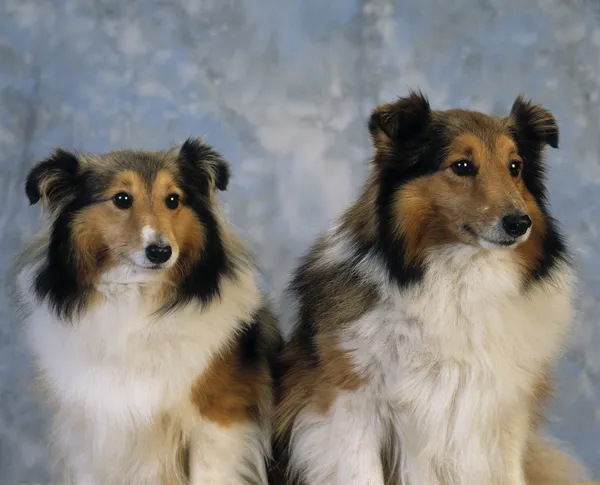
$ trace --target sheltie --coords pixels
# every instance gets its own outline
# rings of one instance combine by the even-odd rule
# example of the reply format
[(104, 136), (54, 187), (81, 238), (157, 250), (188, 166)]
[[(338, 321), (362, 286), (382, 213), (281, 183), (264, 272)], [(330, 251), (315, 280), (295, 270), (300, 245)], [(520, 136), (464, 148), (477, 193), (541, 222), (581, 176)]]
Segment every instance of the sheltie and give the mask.
[(273, 393), (271, 366), (280, 338), (272, 315), (257, 286), (252, 258), (220, 213), (215, 193), (226, 189), (230, 172), (226, 160), (199, 139), (189, 139), (182, 146), (163, 151), (118, 151), (105, 154), (73, 153), (59, 149), (32, 169), (26, 181), (26, 193), (32, 205), (41, 200), (48, 216), (48, 228), (38, 235), (17, 259), (16, 270), (18, 312), (23, 319), (42, 385), (54, 411), (52, 440), (66, 483), (77, 485), (266, 485), (270, 446)]
[(297, 319), (282, 356), (281, 396), (276, 411), (276, 444), (290, 484), (316, 485), (534, 485), (566, 483), (580, 473), (577, 462), (551, 446), (538, 430), (539, 410), (550, 390), (551, 363), (558, 357), (571, 324), (572, 267), (566, 245), (548, 208), (542, 156), (545, 145), (558, 148), (559, 128), (551, 112), (518, 96), (506, 118), (459, 109), (435, 111), (423, 95), (412, 92), (409, 96), (375, 108), (368, 124), (375, 150), (370, 175), (358, 200), (343, 214), (335, 226), (315, 244), (295, 273), (290, 290), (297, 306)]

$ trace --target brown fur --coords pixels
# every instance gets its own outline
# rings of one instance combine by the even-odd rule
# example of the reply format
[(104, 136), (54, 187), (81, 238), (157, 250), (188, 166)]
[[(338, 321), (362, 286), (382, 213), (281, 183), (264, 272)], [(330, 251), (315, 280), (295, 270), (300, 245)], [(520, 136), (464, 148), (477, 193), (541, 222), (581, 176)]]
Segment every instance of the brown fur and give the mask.
[[(542, 256), (542, 246), (546, 228), (544, 218), (536, 201), (523, 182), (521, 175), (512, 178), (507, 167), (514, 161), (524, 163), (511, 132), (514, 122), (512, 118), (499, 118), (460, 109), (431, 112), (432, 119), (448, 145), (439, 169), (402, 185), (395, 193), (392, 222), (397, 237), (403, 239), (406, 259), (416, 263), (423, 262), (431, 248), (460, 241), (471, 245), (475, 238), (463, 230), (462, 225), (467, 223), (477, 230), (511, 210), (521, 210), (529, 215), (533, 222), (531, 235), (527, 241), (516, 248), (524, 274), (532, 270)], [(418, 147), (412, 146), (410, 153), (404, 153), (392, 137), (399, 130), (401, 121), (394, 118), (399, 104), (417, 103), (410, 97), (393, 104), (384, 104), (374, 110), (373, 116), (380, 116), (379, 122), (391, 124), (385, 130), (379, 129), (372, 132), (375, 150), (373, 170), (358, 201), (341, 218), (341, 225), (354, 234), (360, 244), (374, 244), (379, 236), (376, 216), (380, 179), (383, 170), (393, 163), (398, 164), (403, 156), (406, 167), (397, 167), (399, 171), (408, 169), (415, 155), (420, 153)], [(449, 166), (460, 159), (468, 159), (474, 162), (480, 170), (477, 177), (457, 177)], [(543, 124), (545, 132), (550, 130), (551, 113), (541, 108), (534, 110), (535, 120)]]
[(548, 441), (536, 433), (530, 433), (530, 438), (527, 451), (525, 455), (525, 472), (528, 485), (570, 485), (574, 484), (574, 480), (586, 480), (586, 473), (580, 463), (569, 455), (559, 450), (557, 446), (551, 441)]
[(326, 414), (339, 391), (346, 390), (357, 390), (361, 384), (362, 377), (354, 371), (350, 358), (338, 347), (333, 336), (327, 335), (320, 335), (316, 338), (315, 349), (321, 360), (322, 365), (315, 369), (305, 357), (302, 347), (292, 342), (286, 349), (282, 357), (283, 363), (294, 362), (294, 373), (284, 377), (282, 384), (282, 399), (277, 410), (277, 421), (278, 425), (277, 434), (282, 436), (288, 433), (298, 412), (302, 409), (306, 408), (321, 414)]
[[(279, 360), (279, 365), (282, 376), (279, 387), (279, 397), (275, 415), (275, 448), (278, 455), (278, 462), (273, 474), (277, 477), (275, 483), (283, 484), (287, 459), (287, 446), (294, 422), (299, 412), (304, 409), (326, 415), (339, 392), (346, 390), (356, 390), (360, 387), (364, 377), (355, 370), (350, 358), (340, 347), (337, 337), (340, 326), (359, 317), (371, 308), (378, 296), (375, 287), (357, 279), (349, 278), (340, 272), (318, 267), (318, 256), (306, 262), (306, 270), (318, 271), (319, 278), (310, 281), (310, 288), (305, 288), (306, 305), (310, 305), (311, 316), (319, 321), (319, 330), (313, 335), (300, 326), (285, 346)], [(295, 284), (302, 287), (303, 281), (299, 278)]]
[(357, 242), (362, 245), (367, 245), (373, 243), (378, 238), (378, 226), (376, 218), (373, 216), (376, 211), (377, 204), (378, 186), (377, 171), (376, 168), (370, 176), (360, 197), (357, 203), (352, 205), (341, 217), (340, 222), (342, 227), (356, 236)]
[[(173, 252), (180, 252), (177, 265), (169, 271), (169, 279), (176, 281), (183, 267), (194, 262), (201, 254), (205, 238), (204, 229), (201, 223), (190, 208), (181, 203), (175, 211), (166, 207), (165, 200), (168, 195), (175, 194), (183, 198), (182, 191), (177, 186), (172, 174), (163, 169), (149, 185), (137, 172), (129, 171), (118, 174), (115, 180), (102, 195), (105, 202), (87, 207), (78, 213), (73, 222), (73, 237), (80, 263), (80, 278), (93, 285), (99, 275), (126, 259), (129, 252), (143, 250), (142, 227), (148, 227), (163, 235), (172, 248)], [(133, 196), (134, 204), (130, 210), (121, 210), (112, 203), (112, 197), (120, 192), (127, 192)]]
[[(572, 484), (574, 479), (586, 480), (586, 472), (579, 462), (565, 452), (561, 451), (556, 444), (540, 435), (539, 432), (531, 432), (527, 451), (525, 455), (525, 471), (528, 485), (563, 485)], [(554, 387), (548, 370), (544, 375), (540, 376), (531, 401), (531, 430), (537, 429), (545, 420), (540, 410), (552, 399)]]
[[(257, 348), (244, 348), (248, 344), (245, 332), (257, 330), (255, 329), (243, 329), (242, 333), (232, 345), (218, 354), (204, 373), (197, 379), (191, 390), (191, 399), (198, 412), (204, 417), (225, 427), (245, 422), (268, 419), (274, 405), (273, 386), (271, 367), (277, 351), (280, 346), (280, 338), (274, 317), (266, 307), (258, 312), (257, 320), (260, 324), (258, 340), (249, 343)], [(249, 357), (244, 353), (256, 354)]]
[[(468, 244), (474, 243), (474, 237), (463, 229), (465, 223), (478, 233), (482, 233), (488, 225), (508, 212), (520, 210), (530, 215), (533, 222), (531, 237), (517, 249), (525, 270), (531, 270), (540, 254), (545, 227), (539, 208), (519, 176), (514, 178), (510, 175), (508, 167), (512, 161), (524, 162), (517, 152), (515, 143), (497, 127), (492, 125), (487, 133), (481, 133), (481, 126), (478, 134), (464, 133), (456, 136), (450, 143), (447, 155), (439, 170), (430, 175), (410, 181), (397, 192), (394, 210), (394, 222), (398, 233), (405, 241), (407, 259), (422, 262), (430, 249), (441, 245), (461, 242)], [(451, 164), (462, 159), (471, 160), (480, 169), (476, 177), (459, 177), (451, 170)]]
[(265, 363), (253, 369), (244, 369), (239, 366), (234, 348), (225, 351), (213, 361), (207, 371), (197, 380), (192, 389), (192, 399), (200, 414), (206, 418), (218, 424), (226, 427), (255, 419), (261, 406), (261, 400), (268, 396), (271, 383), (268, 367)]

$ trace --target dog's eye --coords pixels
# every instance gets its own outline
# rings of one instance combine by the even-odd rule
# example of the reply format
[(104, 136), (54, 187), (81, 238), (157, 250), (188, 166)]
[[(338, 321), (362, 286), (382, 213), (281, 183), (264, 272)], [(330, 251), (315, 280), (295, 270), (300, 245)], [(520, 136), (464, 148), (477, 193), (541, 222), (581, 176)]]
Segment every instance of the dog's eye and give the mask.
[(179, 206), (180, 198), (179, 200), (179, 195), (175, 194), (169, 194), (165, 200), (165, 203), (168, 209), (175, 210)]
[(520, 174), (522, 166), (522, 165), (520, 161), (512, 161), (509, 166), (509, 171), (512, 177), (516, 177)]
[(461, 176), (475, 176), (477, 173), (477, 168), (474, 163), (468, 160), (461, 160), (454, 162), (451, 166), (456, 175)]
[(131, 207), (133, 203), (133, 197), (129, 194), (125, 192), (120, 192), (113, 196), (113, 202), (116, 207), (120, 209), (127, 209)]

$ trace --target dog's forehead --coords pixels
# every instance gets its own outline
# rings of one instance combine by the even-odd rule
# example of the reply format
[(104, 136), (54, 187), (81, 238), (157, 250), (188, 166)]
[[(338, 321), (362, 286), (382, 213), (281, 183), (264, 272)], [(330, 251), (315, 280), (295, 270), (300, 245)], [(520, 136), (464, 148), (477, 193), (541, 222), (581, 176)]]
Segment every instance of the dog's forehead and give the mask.
[(440, 111), (435, 112), (434, 118), (440, 130), (444, 132), (449, 142), (470, 135), (472, 139), (476, 139), (490, 151), (497, 149), (499, 139), (512, 139), (509, 124), (506, 118), (487, 115), (483, 113), (479, 112), (460, 109), (450, 109), (452, 110)]
[(502, 157), (519, 153), (513, 139), (503, 133), (488, 136), (483, 138), (471, 132), (465, 132), (456, 136), (449, 141), (448, 152), (451, 155), (463, 155), (477, 159), (487, 158), (488, 156), (497, 157)]
[(126, 172), (134, 172), (140, 177), (145, 184), (150, 185), (154, 183), (158, 174), (165, 171), (175, 174), (178, 172), (177, 155), (171, 151), (144, 151), (123, 150), (100, 154), (84, 154), (79, 157), (83, 165), (99, 177), (105, 179), (113, 179), (121, 173)]

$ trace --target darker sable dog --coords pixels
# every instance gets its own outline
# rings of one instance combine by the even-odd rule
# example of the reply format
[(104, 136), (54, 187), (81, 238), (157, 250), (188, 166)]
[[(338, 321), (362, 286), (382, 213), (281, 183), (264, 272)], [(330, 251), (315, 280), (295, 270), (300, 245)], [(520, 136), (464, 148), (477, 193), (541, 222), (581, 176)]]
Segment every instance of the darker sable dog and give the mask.
[(507, 116), (497, 117), (460, 109), (435, 111), (423, 95), (415, 93), (374, 109), (368, 125), (374, 148), (372, 170), (359, 198), (317, 242), (296, 271), (290, 289), (298, 309), (293, 333), (282, 355), (281, 394), (276, 413), (276, 440), (280, 462), (278, 471), (284, 473), (288, 482), (306, 485), (475, 485), (537, 485), (568, 482), (578, 474), (578, 464), (550, 445), (537, 428), (540, 407), (549, 393), (550, 364), (557, 359), (571, 324), (572, 269), (566, 246), (548, 207), (543, 152), (547, 145), (558, 148), (559, 130), (551, 111), (518, 97)]

